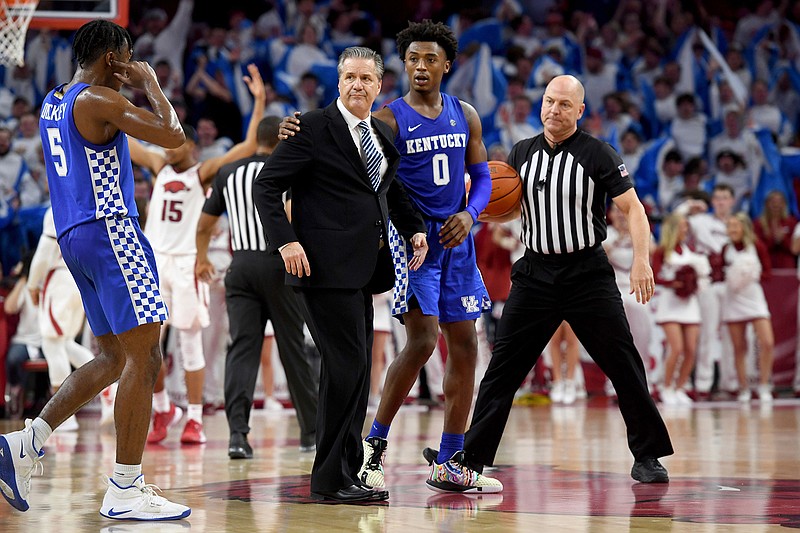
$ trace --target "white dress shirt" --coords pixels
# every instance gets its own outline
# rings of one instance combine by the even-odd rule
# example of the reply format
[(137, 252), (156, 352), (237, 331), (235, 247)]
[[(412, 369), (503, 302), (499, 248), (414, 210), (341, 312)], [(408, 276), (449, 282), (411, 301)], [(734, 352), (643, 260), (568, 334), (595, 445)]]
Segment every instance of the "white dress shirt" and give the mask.
[[(361, 143), (361, 131), (358, 125), (362, 120), (351, 113), (345, 106), (339, 97), (337, 100), (337, 106), (346, 121), (352, 139), (361, 156), (362, 160), (366, 162), (366, 155)], [(388, 163), (385, 155), (383, 144), (375, 132), (371, 115), (367, 120), (370, 125), (370, 133), (373, 142), (382, 155), (382, 159), (380, 167), (380, 173), (382, 181), (388, 168)]]

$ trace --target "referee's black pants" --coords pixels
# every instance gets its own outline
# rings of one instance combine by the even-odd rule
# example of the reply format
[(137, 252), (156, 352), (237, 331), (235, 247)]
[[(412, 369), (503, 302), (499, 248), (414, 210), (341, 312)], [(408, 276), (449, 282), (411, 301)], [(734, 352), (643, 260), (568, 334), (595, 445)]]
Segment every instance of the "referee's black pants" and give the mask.
[(635, 459), (671, 455), (673, 450), (667, 429), (648, 391), (643, 363), (634, 345), (613, 270), (601, 246), (566, 255), (545, 255), (528, 252), (512, 268), (512, 288), (499, 323), (492, 358), (480, 386), (471, 426), (465, 437), (466, 460), (472, 464), (492, 466), (512, 405), (514, 396), (562, 320), (566, 320), (591, 356), (611, 381), (617, 391), (620, 410), (626, 424), (629, 447)]
[(258, 251), (236, 251), (225, 278), (226, 300), (230, 326), (231, 343), (226, 360), (225, 383), (225, 406), (230, 432), (247, 434), (250, 429), (248, 422), (261, 360), (261, 350), (264, 339), (264, 331), (267, 320), (272, 320), (281, 362), (284, 368), (288, 389), (298, 418), (301, 446), (315, 445), (316, 418), (319, 376), (316, 365), (305, 348), (301, 303), (293, 288), (284, 285), (285, 267), (280, 256)]

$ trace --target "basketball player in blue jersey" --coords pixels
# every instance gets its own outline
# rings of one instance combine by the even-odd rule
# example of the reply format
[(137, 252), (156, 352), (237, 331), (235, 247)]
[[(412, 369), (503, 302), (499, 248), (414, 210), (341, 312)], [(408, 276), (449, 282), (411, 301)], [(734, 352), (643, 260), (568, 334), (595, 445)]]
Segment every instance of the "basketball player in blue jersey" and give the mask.
[[(390, 425), (416, 380), (420, 370), (434, 352), (440, 326), (447, 343), (448, 352), (443, 387), (445, 395), (445, 420), (438, 457), (431, 465), (428, 487), (439, 492), (498, 492), (502, 490), (501, 482), (468, 469), (463, 463), (464, 434), (473, 396), (477, 349), (475, 321), (489, 305), (489, 298), (477, 267), (471, 228), (489, 201), (491, 182), (479, 115), (472, 106), (440, 91), (442, 78), (450, 69), (457, 53), (457, 39), (446, 25), (427, 21), (411, 24), (397, 35), (398, 51), (405, 65), (411, 91), (372, 115), (388, 124), (396, 132), (395, 145), (402, 157), (397, 175), (415, 206), (426, 220), (430, 250), (424, 264), (415, 272), (407, 268), (407, 260), (414, 255), (410, 245), (389, 229), (398, 280), (395, 285), (393, 314), (400, 315), (407, 331), (407, 344), (388, 369), (377, 414), (364, 444), (364, 462), (359, 474), (361, 481), (375, 487), (385, 487), (383, 462)], [(299, 119), (288, 117), (282, 122), (282, 139), (299, 129)], [(465, 167), (471, 178), (470, 197), (466, 198)]]
[[(168, 316), (158, 289), (158, 278), (152, 251), (138, 224), (138, 214), (134, 200), (134, 181), (126, 134), (169, 148), (178, 148), (185, 139), (178, 117), (159, 86), (154, 71), (146, 62), (132, 62), (132, 40), (126, 29), (107, 21), (95, 20), (83, 25), (74, 36), (73, 51), (79, 67), (71, 82), (59, 85), (45, 97), (41, 110), (40, 127), (57, 237), (65, 261), (80, 290), (87, 317), (102, 353), (70, 375), (34, 421), (27, 420), (23, 430), (0, 436), (0, 492), (13, 507), (26, 512), (31, 476), (44, 454), (43, 445), (54, 429), (107, 386), (119, 379), (115, 413), (117, 440), (115, 467), (99, 512), (106, 518), (126, 520), (166, 520), (186, 518), (192, 510), (155, 494), (154, 487), (144, 483), (141, 462), (150, 416), (153, 387), (162, 361), (158, 342), (161, 322)], [(145, 92), (153, 112), (137, 108), (118, 92), (124, 84)]]

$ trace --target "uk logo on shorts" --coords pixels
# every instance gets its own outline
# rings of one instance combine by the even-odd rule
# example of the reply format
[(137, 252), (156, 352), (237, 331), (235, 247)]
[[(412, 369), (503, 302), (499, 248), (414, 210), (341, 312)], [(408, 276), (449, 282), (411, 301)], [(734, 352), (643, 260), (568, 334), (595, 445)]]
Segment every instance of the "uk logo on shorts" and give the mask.
[(461, 302), (467, 313), (475, 313), (480, 311), (477, 298), (473, 295), (468, 296), (461, 296)]

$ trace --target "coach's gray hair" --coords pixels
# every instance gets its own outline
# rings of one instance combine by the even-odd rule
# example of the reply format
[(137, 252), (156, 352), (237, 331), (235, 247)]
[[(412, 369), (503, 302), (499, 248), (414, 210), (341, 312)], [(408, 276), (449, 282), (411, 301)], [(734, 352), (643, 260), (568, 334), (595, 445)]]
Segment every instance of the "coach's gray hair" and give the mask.
[(384, 72), (384, 63), (380, 54), (369, 48), (365, 47), (356, 46), (354, 47), (348, 47), (340, 54), (337, 67), (338, 76), (342, 75), (343, 64), (346, 59), (353, 58), (372, 60), (374, 61), (376, 74), (379, 80), (382, 80)]

